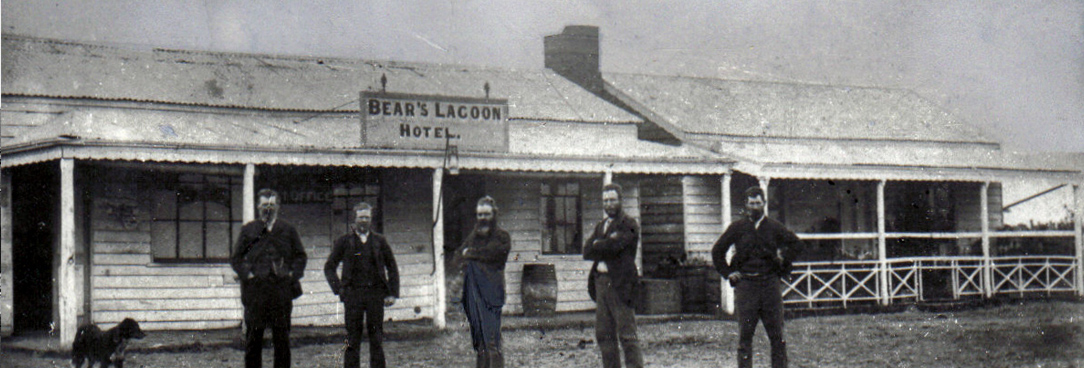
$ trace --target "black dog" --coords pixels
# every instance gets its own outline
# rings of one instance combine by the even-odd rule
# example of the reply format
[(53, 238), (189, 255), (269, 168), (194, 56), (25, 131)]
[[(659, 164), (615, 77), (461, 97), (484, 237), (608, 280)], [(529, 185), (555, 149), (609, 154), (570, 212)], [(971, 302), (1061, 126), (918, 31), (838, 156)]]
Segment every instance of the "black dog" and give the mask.
[(72, 345), (72, 367), (78, 368), (82, 367), (84, 360), (89, 361), (88, 368), (93, 367), (97, 361), (100, 368), (108, 368), (112, 364), (119, 368), (123, 368), (125, 350), (129, 339), (142, 339), (146, 334), (141, 330), (137, 322), (130, 318), (126, 318), (118, 325), (104, 332), (94, 325), (86, 325), (79, 328)]

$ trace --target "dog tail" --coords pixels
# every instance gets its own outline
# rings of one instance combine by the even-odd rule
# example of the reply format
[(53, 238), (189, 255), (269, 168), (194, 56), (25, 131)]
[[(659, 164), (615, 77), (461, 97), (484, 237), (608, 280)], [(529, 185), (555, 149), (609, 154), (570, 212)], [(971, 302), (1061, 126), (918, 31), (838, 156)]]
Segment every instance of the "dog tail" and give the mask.
[(72, 367), (81, 367), (86, 358), (87, 353), (86, 351), (88, 342), (87, 341), (87, 326), (83, 326), (77, 330), (77, 332), (72, 344)]
[(88, 340), (87, 342), (88, 336), (88, 326), (83, 326), (77, 330), (76, 335), (73, 340), (73, 348), (78, 349), (87, 346)]

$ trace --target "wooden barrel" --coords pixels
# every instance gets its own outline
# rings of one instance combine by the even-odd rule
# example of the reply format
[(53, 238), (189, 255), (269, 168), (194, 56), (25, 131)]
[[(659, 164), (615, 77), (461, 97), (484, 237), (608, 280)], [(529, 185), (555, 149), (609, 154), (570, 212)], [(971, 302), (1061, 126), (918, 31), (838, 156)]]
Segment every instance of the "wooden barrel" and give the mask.
[(686, 266), (681, 268), (678, 279), (681, 283), (682, 303), (682, 313), (703, 313), (714, 314), (720, 303), (720, 277), (713, 267), (709, 266)]
[(527, 316), (553, 316), (556, 311), (558, 286), (554, 264), (526, 264), (523, 268), (521, 287), (521, 292), (524, 314)]
[(681, 313), (682, 309), (681, 289), (679, 280), (642, 278), (641, 281), (641, 298), (638, 307), (639, 314), (676, 314)]

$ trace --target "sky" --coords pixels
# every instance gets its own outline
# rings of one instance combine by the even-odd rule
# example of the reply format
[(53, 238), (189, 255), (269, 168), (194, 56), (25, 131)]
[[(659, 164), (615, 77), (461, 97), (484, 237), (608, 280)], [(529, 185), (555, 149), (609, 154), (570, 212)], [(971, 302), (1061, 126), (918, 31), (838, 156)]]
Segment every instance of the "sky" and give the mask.
[(3, 33), (101, 43), (134, 48), (165, 48), (344, 57), (369, 59), (479, 65), (521, 69), (543, 69), (543, 36), (559, 33), (565, 25), (579, 24), (600, 26), (602, 71), (802, 83), (900, 88), (914, 91), (1016, 152), (1084, 151), (1084, 0), (793, 1), (727, 0), (675, 1), (518, 0), (498, 1), (445, 0), (349, 1), (112, 0), (56, 2), (24, 0), (5, 0), (0, 3)]

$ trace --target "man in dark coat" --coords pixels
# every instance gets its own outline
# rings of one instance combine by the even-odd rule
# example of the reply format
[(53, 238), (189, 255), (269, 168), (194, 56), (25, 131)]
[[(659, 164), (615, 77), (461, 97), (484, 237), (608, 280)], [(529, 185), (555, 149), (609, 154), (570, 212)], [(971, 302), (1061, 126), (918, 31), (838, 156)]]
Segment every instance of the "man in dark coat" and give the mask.
[(299, 279), (304, 276), (307, 258), (297, 230), (290, 224), (277, 218), (279, 207), (277, 191), (263, 189), (258, 192), (258, 219), (244, 225), (231, 255), (231, 264), (240, 281), (245, 324), (245, 367), (258, 368), (262, 363), (263, 338), (266, 327), (271, 327), (274, 350), (274, 368), (285, 368), (290, 366), (289, 336), (291, 320), (292, 300), (302, 295)]
[(607, 217), (596, 225), (592, 234), (586, 241), (583, 249), (584, 259), (594, 261), (588, 279), (589, 294), (596, 303), (596, 338), (598, 342), (604, 367), (621, 367), (621, 356), (618, 344), (624, 352), (625, 367), (643, 367), (643, 361), (638, 342), (635, 320), (634, 300), (638, 292), (639, 274), (635, 263), (640, 231), (637, 221), (622, 211), (621, 202), (621, 187), (616, 184), (608, 184), (603, 187), (602, 200)]
[[(384, 236), (372, 230), (372, 206), (362, 201), (352, 209), (356, 219), (351, 232), (342, 236), (335, 241), (331, 252), (324, 266), (325, 276), (333, 293), (339, 296), (344, 305), (345, 325), (348, 337), (344, 358), (344, 368), (360, 368), (360, 345), (364, 326), (369, 336), (370, 367), (383, 368), (386, 364), (385, 355), (382, 347), (384, 308), (393, 305), (399, 295), (399, 278), (397, 264), (392, 250)], [(341, 280), (336, 271), (342, 263), (342, 275)]]
[[(765, 201), (764, 191), (759, 187), (754, 186), (745, 191), (747, 217), (731, 223), (712, 248), (712, 259), (717, 271), (735, 287), (736, 301), (736, 313), (739, 323), (738, 367), (752, 367), (752, 341), (758, 321), (763, 321), (770, 342), (772, 367), (778, 368), (787, 366), (787, 357), (783, 329), (784, 321), (781, 286), (781, 278), (788, 277), (791, 271), (794, 257), (800, 252), (802, 244), (798, 237), (781, 223), (766, 216), (764, 211)], [(727, 262), (727, 254), (733, 246), (732, 257)]]
[(455, 251), (454, 265), (462, 265), (464, 276), (462, 302), (470, 327), (473, 346), (477, 353), (477, 367), (494, 368), (503, 368), (503, 357), (501, 349), (501, 314), (505, 299), (505, 288), (504, 269), (511, 247), (510, 235), (497, 225), (498, 208), (493, 198), (486, 196), (478, 201), (476, 208), (477, 223), (460, 248)]

